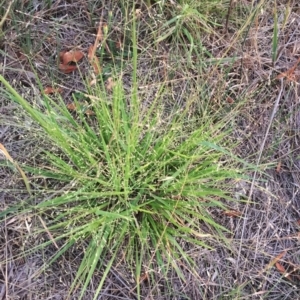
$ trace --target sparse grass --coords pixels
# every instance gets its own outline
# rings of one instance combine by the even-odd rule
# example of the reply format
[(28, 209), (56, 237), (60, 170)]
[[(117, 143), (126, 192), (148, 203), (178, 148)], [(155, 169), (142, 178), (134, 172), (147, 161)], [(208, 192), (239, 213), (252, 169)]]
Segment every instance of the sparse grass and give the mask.
[[(20, 164), (31, 182), (33, 197), (8, 186), (0, 190), (6, 195), (18, 193), (18, 204), (4, 204), (0, 211), (4, 226), (6, 246), (1, 257), (0, 266), (8, 273), (9, 265), (24, 259), (30, 261), (34, 256), (36, 265), (30, 283), (44, 274), (44, 288), (50, 297), (55, 293), (49, 281), (62, 282), (67, 289), (62, 297), (89, 299), (117, 297), (167, 299), (247, 299), (259, 294), (265, 299), (276, 299), (295, 295), (295, 288), (273, 269), (262, 272), (263, 267), (279, 252), (292, 247), (291, 239), (285, 241), (285, 236), (295, 234), (296, 227), (285, 213), (285, 204), (274, 197), (267, 184), (263, 189), (253, 189), (253, 197), (247, 197), (249, 186), (246, 175), (254, 169), (246, 160), (256, 163), (258, 150), (269, 119), (270, 102), (276, 82), (271, 85), (256, 80), (258, 73), (251, 74), (256, 57), (245, 56), (239, 65), (244, 49), (255, 49), (261, 69), (275, 65), (280, 51), (281, 32), (279, 8), (271, 9), (275, 23), (270, 32), (267, 51), (247, 38), (252, 26), (258, 31), (264, 10), (271, 7), (267, 1), (262, 1), (256, 6), (243, 2), (234, 5), (231, 11), (228, 34), (223, 33), (229, 1), (145, 1), (146, 5), (126, 2), (110, 3), (96, 0), (76, 3), (65, 3), (65, 7), (53, 7), (49, 1), (41, 1), (37, 10), (33, 1), (14, 2), (7, 20), (14, 34), (9, 42), (2, 40), (3, 44), (15, 47), (30, 58), (30, 69), (40, 76), (35, 85), (41, 90), (50, 81), (43, 73), (51, 74), (51, 84), (57, 80), (57, 69), (53, 53), (67, 46), (71, 48), (80, 46), (83, 51), (94, 41), (93, 30), (87, 29), (100, 19), (102, 6), (105, 10), (104, 18), (108, 25), (108, 34), (105, 38), (111, 53), (103, 45), (98, 51), (103, 70), (96, 86), (90, 87), (89, 72), (70, 75), (65, 85), (77, 92), (59, 97), (33, 93), (33, 97), (26, 95), (19, 86), (0, 77), (2, 83), (0, 100), (25, 110), (9, 125), (18, 131), (23, 121), (29, 132), (24, 137), (24, 146), (15, 150), (27, 163)], [(281, 141), (266, 141), (272, 151), (264, 151), (261, 168), (275, 168), (274, 161)], [(224, 209), (241, 213), (241, 218), (225, 217)], [(105, 82), (111, 76), (115, 84), (111, 92), (106, 90)], [(21, 250), (13, 249), (11, 257), (7, 254), (12, 238)], [(78, 110), (70, 112), (65, 104), (75, 102)], [(2, 282), (9, 288), (10, 277), (4, 274)], [(282, 120), (287, 118), (285, 105), (280, 110)], [(286, 260), (296, 261), (297, 249)], [(8, 169), (4, 161), (1, 171), (5, 177)], [(281, 227), (283, 220), (290, 225), (285, 232)], [(123, 48), (118, 50), (115, 43), (120, 38)], [(270, 183), (260, 173), (257, 180)], [(62, 86), (67, 79), (62, 75), (58, 81)], [(47, 273), (58, 268), (59, 275)], [(284, 141), (289, 148), (290, 135)], [(245, 160), (239, 158), (232, 153), (240, 153)], [(289, 111), (289, 121), (296, 114)], [(3, 70), (13, 72), (11, 65)], [(39, 56), (43, 56), (42, 63), (37, 63)], [(93, 111), (95, 115), (87, 115), (86, 111)], [(0, 125), (8, 124), (4, 118)], [(281, 125), (280, 120), (272, 130)], [(4, 33), (10, 31), (4, 26)]]

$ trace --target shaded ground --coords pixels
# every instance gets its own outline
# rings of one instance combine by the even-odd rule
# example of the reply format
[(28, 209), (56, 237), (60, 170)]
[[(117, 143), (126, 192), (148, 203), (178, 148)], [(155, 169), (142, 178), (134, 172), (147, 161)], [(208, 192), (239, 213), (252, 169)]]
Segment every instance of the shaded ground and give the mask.
[[(241, 141), (237, 153), (251, 162), (262, 164), (263, 174), (251, 175), (249, 182), (241, 182), (236, 188), (236, 197), (241, 201), (232, 205), (232, 210), (241, 213), (241, 217), (226, 215), (216, 210), (210, 210), (215, 219), (232, 232), (228, 237), (229, 247), (224, 247), (224, 241), (216, 240), (208, 241), (215, 250), (207, 250), (186, 245), (186, 250), (197, 260), (197, 267), (193, 270), (181, 269), (188, 280), (184, 281), (170, 271), (169, 279), (162, 278), (158, 270), (151, 270), (157, 284), (149, 287), (146, 279), (141, 285), (143, 299), (298, 299), (300, 286), (300, 249), (299, 238), (300, 216), (300, 151), (299, 68), (295, 70), (295, 83), (284, 79), (283, 90), (278, 106), (274, 105), (282, 87), (276, 76), (294, 66), (300, 54), (300, 9), (297, 3), (291, 3), (290, 13), (285, 15), (286, 1), (277, 1), (279, 29), (278, 52), (274, 65), (272, 61), (272, 42), (274, 23), (272, 1), (266, 1), (244, 39), (236, 36), (238, 25), (233, 17), (229, 25), (229, 32), (225, 35), (222, 28), (212, 33), (202, 33), (202, 43), (215, 59), (229, 57), (233, 59), (219, 66), (211, 63), (212, 58), (207, 58), (207, 63), (198, 62), (193, 53), (190, 60), (186, 57), (185, 46), (168, 39), (154, 45), (151, 33), (160, 36), (161, 21), (154, 8), (148, 11), (143, 4), (136, 8), (141, 9), (139, 75), (141, 79), (140, 93), (144, 95), (145, 105), (154, 97), (162, 80), (169, 80), (170, 97), (166, 99), (166, 111), (184, 104), (185, 95), (193, 88), (206, 84), (209, 88), (198, 93), (207, 95), (205, 99), (221, 116), (241, 101), (246, 102), (241, 106), (239, 118), (233, 121), (234, 133), (232, 139)], [(9, 18), (6, 24), (5, 35), (1, 42), (1, 73), (28, 99), (39, 105), (38, 96), (42, 88), (55, 85), (63, 88), (63, 96), (67, 103), (72, 101), (72, 92), (85, 90), (82, 77), (87, 80), (89, 75), (89, 65), (85, 59), (80, 64), (80, 71), (68, 75), (60, 73), (57, 67), (57, 56), (60, 50), (77, 48), (85, 52), (95, 39), (97, 24), (102, 15), (107, 22), (109, 8), (113, 10), (113, 25), (110, 38), (115, 42), (122, 36), (126, 18), (118, 4), (91, 1), (87, 4), (80, 1), (55, 1), (51, 7), (41, 4), (28, 8), (25, 0), (22, 7), (14, 8), (14, 22)], [(37, 244), (44, 236), (31, 236), (30, 231), (38, 222), (29, 214), (22, 219), (8, 219), (1, 224), (0, 247), (0, 299), (65, 299), (67, 291), (74, 279), (78, 265), (85, 247), (84, 242), (61, 258), (47, 270), (39, 269), (56, 251), (54, 246), (22, 259), (22, 250)], [(35, 160), (39, 155), (36, 145), (44, 141), (36, 140), (34, 133), (38, 130), (16, 105), (0, 95), (0, 141), (18, 162), (35, 164)], [(120, 257), (110, 274), (100, 299), (136, 299), (136, 283)], [(15, 203), (20, 203), (27, 197), (18, 174), (6, 166), (0, 168), (0, 211)], [(85, 299), (91, 299), (101, 277), (101, 270), (94, 277)], [(125, 83), (130, 87), (129, 76), (131, 67), (128, 63), (123, 70)], [(206, 71), (207, 77), (197, 75), (203, 67)], [(283, 257), (277, 261), (273, 260), (281, 253)], [(245, 10), (251, 4), (245, 1)], [(272, 121), (273, 109), (277, 111)], [(72, 300), (79, 296), (74, 294)], [(109, 70), (105, 79), (110, 76)]]

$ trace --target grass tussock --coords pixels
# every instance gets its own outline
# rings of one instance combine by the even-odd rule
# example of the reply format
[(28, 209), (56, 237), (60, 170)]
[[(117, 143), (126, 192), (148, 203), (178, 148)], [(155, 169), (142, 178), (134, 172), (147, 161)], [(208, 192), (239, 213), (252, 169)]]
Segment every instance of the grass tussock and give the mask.
[[(193, 260), (184, 250), (179, 241), (183, 241), (204, 247), (208, 247), (205, 240), (228, 230), (216, 222), (207, 211), (207, 207), (218, 207), (224, 210), (222, 199), (230, 199), (229, 188), (224, 181), (228, 179), (237, 179), (240, 175), (228, 151), (219, 146), (227, 147), (226, 139), (229, 132), (225, 128), (226, 122), (222, 121), (217, 122), (212, 118), (189, 117), (189, 105), (178, 114), (168, 118), (164, 117), (157, 102), (159, 98), (146, 110), (142, 110), (142, 103), (134, 86), (131, 92), (130, 104), (127, 103), (121, 80), (115, 81), (110, 102), (98, 86), (97, 93), (90, 95), (91, 102), (89, 109), (93, 110), (94, 115), (89, 117), (81, 109), (72, 115), (62, 100), (58, 104), (48, 96), (44, 96), (42, 106), (36, 107), (25, 100), (1, 76), (0, 78), (11, 94), (12, 99), (23, 107), (51, 142), (52, 148), (43, 150), (43, 167), (24, 167), (29, 173), (55, 185), (58, 181), (62, 187), (53, 195), (41, 187), (36, 186), (36, 195), (39, 199), (43, 193), (48, 196), (33, 206), (30, 199), (20, 212), (35, 210), (37, 216), (43, 216), (51, 210), (58, 212), (47, 224), (47, 231), (51, 232), (52, 239), (42, 245), (64, 242), (52, 262), (80, 240), (89, 240), (75, 279), (73, 289), (80, 281), (83, 285), (82, 297), (95, 270), (103, 266), (100, 258), (109, 253), (111, 257), (97, 290), (95, 297), (100, 293), (107, 274), (116, 257), (122, 252), (125, 262), (133, 267), (132, 271), (138, 284), (143, 271), (151, 272), (157, 264), (166, 277), (171, 266), (182, 276), (179, 265), (183, 263), (190, 269), (193, 265)], [(201, 223), (207, 224), (208, 231), (201, 231)]]
[[(278, 147), (284, 142), (284, 149), (290, 149), (290, 136), (272, 141), (272, 137), (283, 137), (289, 129), (278, 132), (283, 123), (275, 118), (278, 106), (281, 119), (298, 124), (292, 95), (297, 94), (292, 85), (287, 89), (289, 107), (277, 105), (281, 99), (276, 93), (275, 73), (283, 71), (282, 44), (294, 9), (283, 9), (284, 15), (279, 12), (280, 2), (271, 9), (268, 0), (256, 3), (229, 1), (165, 1), (117, 2), (94, 1), (41, 2), (37, 5), (31, 1), (14, 1), (11, 7), (0, 7), (0, 13), (6, 20), (0, 22), (0, 47), (4, 76), (0, 75), (0, 111), (15, 117), (0, 119), (0, 130), (5, 126), (13, 128), (10, 140), (0, 132), (4, 145), (13, 161), (25, 173), (23, 179), (5, 160), (1, 161), (0, 175), (4, 186), (0, 191), (3, 202), (0, 207), (3, 254), (0, 258), (3, 287), (0, 292), (8, 297), (14, 282), (9, 271), (10, 263), (27, 280), (32, 299), (40, 297), (40, 287), (50, 297), (59, 292), (63, 299), (93, 299), (119, 297), (128, 299), (247, 299), (261, 295), (267, 299), (290, 299), (296, 294), (297, 274), (296, 224), (287, 211), (281, 192), (279, 201), (270, 190), (279, 174), (297, 182), (297, 173), (279, 172), (292, 162), (277, 164), (276, 176), (270, 181), (277, 159), (289, 156), (278, 153)], [(73, 73), (59, 72), (57, 58), (60, 52), (74, 50), (81, 52), (83, 59), (72, 63)], [(100, 28), (103, 32), (95, 53), (101, 73), (97, 75), (87, 55), (90, 45), (94, 44)], [(290, 274), (277, 272), (272, 262), (280, 253), (280, 265)], [(296, 189), (288, 197), (293, 199), (293, 214), (297, 214), (297, 193)], [(52, 87), (63, 93), (47, 95), (45, 87)], [(293, 155), (297, 154), (297, 137), (293, 134)], [(268, 10), (273, 17), (274, 27), (269, 25)], [(279, 99), (274, 109), (268, 99)], [(289, 225), (283, 230), (282, 223)], [(15, 291), (14, 298), (21, 296)]]

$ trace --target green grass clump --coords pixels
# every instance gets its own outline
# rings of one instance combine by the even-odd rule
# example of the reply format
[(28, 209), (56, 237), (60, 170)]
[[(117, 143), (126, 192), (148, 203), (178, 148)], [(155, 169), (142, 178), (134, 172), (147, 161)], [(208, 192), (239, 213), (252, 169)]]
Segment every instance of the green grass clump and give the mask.
[[(128, 107), (120, 80), (113, 89), (112, 103), (99, 99), (92, 104), (95, 116), (89, 119), (83, 112), (79, 112), (77, 117), (72, 116), (63, 103), (58, 104), (46, 97), (44, 110), (32, 106), (13, 91), (14, 97), (40, 125), (53, 143), (53, 150), (44, 148), (44, 163), (39, 167), (26, 169), (45, 179), (57, 181), (65, 187), (53, 196), (47, 197), (33, 207), (39, 216), (52, 210), (60, 213), (46, 225), (56, 241), (61, 240), (66, 241), (57, 254), (60, 255), (77, 242), (81, 240), (89, 240), (89, 245), (79, 268), (74, 286), (80, 281), (84, 282), (82, 292), (86, 289), (95, 269), (101, 267), (101, 257), (107, 254), (111, 254), (111, 259), (105, 270), (106, 275), (117, 254), (122, 250), (128, 264), (134, 266), (137, 281), (146, 264), (151, 271), (154, 260), (166, 274), (170, 264), (181, 274), (177, 262), (182, 261), (189, 265), (193, 262), (178, 242), (179, 238), (199, 246), (205, 246), (205, 238), (214, 232), (202, 232), (200, 228), (201, 221), (217, 231), (224, 229), (216, 223), (208, 213), (206, 208), (213, 206), (223, 207), (221, 200), (229, 195), (221, 187), (226, 178), (237, 178), (237, 171), (228, 167), (222, 151), (217, 151), (215, 145), (224, 141), (225, 134), (221, 132), (222, 124), (215, 124), (208, 118), (201, 120), (187, 118), (188, 109), (167, 122), (163, 122), (155, 102), (147, 112), (141, 113), (139, 98)], [(105, 280), (104, 275), (97, 291), (99, 293)]]
[[(158, 95), (147, 109), (143, 109), (143, 103), (138, 94), (137, 63), (137, 46), (133, 47), (133, 69), (131, 94), (126, 96), (121, 78), (116, 79), (110, 97), (104, 90), (101, 84), (89, 94), (89, 108), (95, 114), (87, 117), (85, 109), (79, 110), (74, 114), (69, 111), (62, 99), (58, 103), (44, 94), (38, 107), (22, 98), (1, 75), (0, 80), (8, 90), (9, 97), (21, 105), (28, 114), (41, 128), (40, 134), (49, 140), (49, 145), (41, 146), (44, 154), (39, 165), (23, 167), (28, 172), (45, 180), (50, 188), (35, 185), (32, 190), (39, 201), (30, 201), (15, 213), (33, 211), (39, 216), (49, 215), (49, 211), (56, 212), (45, 226), (47, 234), (51, 234), (50, 240), (39, 247), (45, 247), (54, 242), (60, 245), (50, 264), (71, 247), (83, 241), (88, 243), (70, 293), (81, 284), (82, 298), (96, 270), (102, 270), (103, 275), (95, 293), (94, 300), (99, 295), (112, 265), (121, 254), (127, 265), (131, 266), (137, 285), (137, 292), (140, 296), (139, 282), (142, 272), (148, 271), (151, 282), (151, 271), (158, 267), (166, 277), (170, 268), (174, 268), (179, 276), (184, 277), (179, 266), (183, 263), (192, 268), (193, 260), (185, 251), (182, 241), (208, 248), (205, 238), (212, 238), (216, 233), (220, 237), (226, 229), (216, 223), (208, 211), (208, 207), (225, 208), (222, 199), (230, 199), (226, 180), (240, 177), (239, 173), (235, 167), (230, 151), (226, 121), (218, 121), (208, 114), (201, 116), (191, 116), (190, 107), (196, 96), (191, 94), (191, 100), (176, 114), (166, 117), (160, 108), (165, 89), (163, 83)], [(133, 46), (138, 43), (133, 29)], [(203, 232), (201, 224), (205, 224), (209, 231)], [(80, 105), (79, 100), (75, 99), (75, 104)], [(109, 259), (104, 264), (104, 257)]]

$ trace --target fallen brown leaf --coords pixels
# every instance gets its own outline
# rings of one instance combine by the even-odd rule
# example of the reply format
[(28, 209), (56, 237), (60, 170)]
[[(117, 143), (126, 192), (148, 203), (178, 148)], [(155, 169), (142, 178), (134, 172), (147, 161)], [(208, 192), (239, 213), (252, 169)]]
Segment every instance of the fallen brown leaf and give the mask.
[(71, 111), (76, 111), (77, 108), (74, 102), (71, 103), (66, 105), (67, 108)]
[(297, 61), (292, 68), (291, 68), (285, 72), (279, 74), (276, 78), (276, 79), (287, 78), (287, 80), (296, 82), (296, 75), (294, 74), (297, 67), (300, 62), (300, 56)]
[(275, 266), (280, 273), (283, 274), (287, 271), (285, 269), (278, 261), (277, 263), (276, 261)]
[(58, 88), (46, 87), (43, 92), (45, 93), (43, 94), (47, 94), (60, 93), (62, 92), (62, 88)]
[(282, 252), (272, 260), (271, 261), (267, 266), (265, 270), (267, 270), (274, 266), (287, 252), (286, 250)]
[(64, 73), (66, 73), (64, 74), (70, 73), (77, 69), (77, 66), (75, 65), (71, 65), (59, 64), (59, 70), (60, 70)]
[(288, 275), (283, 265), (278, 262), (276, 262), (275, 266), (280, 273), (285, 277), (292, 282), (293, 282), (293, 281), (290, 275)]
[(70, 63), (71, 62), (77, 63), (79, 61), (84, 57), (84, 53), (78, 50), (70, 50), (72, 51), (62, 52), (60, 54), (60, 59), (62, 64), (66, 65)]

